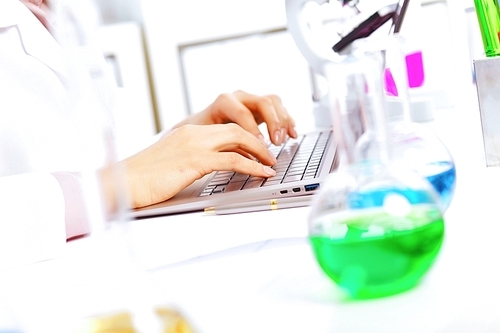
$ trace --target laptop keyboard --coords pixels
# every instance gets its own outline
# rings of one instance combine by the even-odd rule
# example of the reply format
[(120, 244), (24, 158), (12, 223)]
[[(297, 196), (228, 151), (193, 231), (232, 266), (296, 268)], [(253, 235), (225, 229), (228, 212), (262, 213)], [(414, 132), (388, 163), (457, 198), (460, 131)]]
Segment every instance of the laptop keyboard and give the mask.
[(269, 149), (277, 159), (277, 163), (272, 167), (276, 172), (275, 176), (268, 178), (253, 177), (245, 174), (238, 173), (231, 171), (219, 171), (214, 174), (204, 189), (200, 192), (199, 196), (205, 196), (245, 189), (274, 185), (282, 183), (288, 183), (305, 179), (312, 179), (316, 177), (322, 159), (327, 145), (333, 132), (330, 131), (320, 132), (300, 135), (297, 139), (290, 138), (281, 146), (270, 145)]

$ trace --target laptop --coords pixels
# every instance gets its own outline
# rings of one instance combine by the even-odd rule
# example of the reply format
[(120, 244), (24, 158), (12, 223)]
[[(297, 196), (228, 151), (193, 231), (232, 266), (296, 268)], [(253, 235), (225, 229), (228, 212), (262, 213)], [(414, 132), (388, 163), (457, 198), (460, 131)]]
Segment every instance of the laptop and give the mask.
[(323, 129), (301, 134), (296, 138), (290, 138), (280, 146), (269, 145), (269, 149), (277, 159), (277, 163), (272, 168), (277, 172), (276, 176), (268, 178), (253, 177), (230, 171), (216, 171), (198, 180), (170, 199), (160, 203), (132, 210), (129, 212), (132, 218), (141, 218), (181, 213), (203, 211), (207, 208), (234, 203), (312, 195), (318, 191), (325, 179), (337, 166), (337, 160), (336, 147), (331, 129)]
[[(277, 172), (276, 176), (269, 178), (259, 178), (227, 171), (214, 172), (198, 180), (169, 200), (153, 205), (130, 211), (131, 218), (142, 218), (189, 212), (203, 211), (208, 208), (237, 203), (304, 196), (310, 196), (317, 192), (330, 173), (338, 166), (337, 150), (331, 129), (323, 129), (299, 135), (296, 139), (289, 138), (282, 146), (269, 146), (270, 151), (275, 155), (277, 162), (273, 167)], [(410, 0), (399, 0), (396, 4), (390, 5), (378, 11), (369, 18), (365, 24), (355, 28), (344, 40), (335, 45), (334, 49), (340, 50), (344, 48), (355, 40), (369, 35), (392, 18), (391, 34), (399, 32)]]

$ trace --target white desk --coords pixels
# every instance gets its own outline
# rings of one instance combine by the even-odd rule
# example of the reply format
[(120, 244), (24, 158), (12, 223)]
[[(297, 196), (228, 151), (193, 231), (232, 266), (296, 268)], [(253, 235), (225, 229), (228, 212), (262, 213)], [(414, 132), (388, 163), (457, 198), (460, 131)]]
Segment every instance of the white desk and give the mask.
[(67, 332), (67, 324), (82, 314), (100, 313), (115, 309), (128, 309), (132, 311), (138, 327), (143, 332), (159, 332), (152, 317), (152, 307), (156, 304), (175, 304), (200, 332), (411, 332), (500, 332), (500, 243), (497, 238), (500, 233), (500, 168), (485, 168), (480, 122), (476, 101), (472, 98), (451, 110), (436, 110), (436, 121), (431, 123), (454, 156), (457, 169), (457, 187), (454, 199), (446, 214), (446, 239), (438, 260), (421, 284), (408, 292), (382, 299), (356, 302), (342, 301), (336, 288), (318, 268), (306, 239), (308, 208), (227, 216), (210, 217), (200, 213), (172, 216), (131, 222), (130, 226), (139, 258), (151, 260), (139, 260), (149, 269), (146, 275), (120, 264), (118, 259), (107, 260), (106, 255), (98, 253), (101, 241), (112, 244), (118, 252), (124, 249), (110, 240), (97, 236), (70, 242), (66, 257), (12, 270), (0, 277), (0, 284), (13, 286), (0, 297), (18, 311), (16, 316), (29, 322), (26, 328), (38, 327), (32, 332)]

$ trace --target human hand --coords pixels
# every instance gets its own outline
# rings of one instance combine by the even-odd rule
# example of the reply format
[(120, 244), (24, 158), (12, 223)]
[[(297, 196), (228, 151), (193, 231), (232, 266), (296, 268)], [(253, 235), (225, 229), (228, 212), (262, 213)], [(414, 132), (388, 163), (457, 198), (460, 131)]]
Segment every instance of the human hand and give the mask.
[(275, 175), (275, 171), (268, 166), (276, 164), (276, 158), (270, 153), (265, 144), (258, 140), (254, 135), (235, 124), (216, 124), (207, 126), (191, 125), (184, 125), (173, 130), (164, 136), (156, 143), (142, 151), (122, 161), (119, 166), (125, 170), (131, 200), (131, 204), (134, 208), (141, 207), (167, 200), (198, 179), (216, 170), (229, 170), (260, 177), (269, 177)]
[(294, 121), (288, 113), (278, 96), (274, 95), (259, 96), (250, 94), (240, 90), (229, 94), (220, 94), (215, 101), (204, 110), (187, 118), (176, 126), (177, 127), (187, 124), (196, 124), (200, 125), (234, 123), (238, 124), (243, 128), (264, 142), (264, 137), (257, 126), (264, 122), (266, 124), (271, 142), (276, 145), (280, 145), (286, 140), (287, 136), (296, 138), (297, 134)]

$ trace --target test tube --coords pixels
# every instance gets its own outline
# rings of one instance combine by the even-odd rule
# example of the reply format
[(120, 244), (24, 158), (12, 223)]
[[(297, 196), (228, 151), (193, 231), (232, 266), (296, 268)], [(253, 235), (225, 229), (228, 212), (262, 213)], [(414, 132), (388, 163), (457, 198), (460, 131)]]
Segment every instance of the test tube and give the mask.
[(494, 57), (500, 55), (500, 17), (498, 0), (474, 0), (475, 7), (483, 42), (486, 57)]

